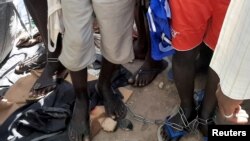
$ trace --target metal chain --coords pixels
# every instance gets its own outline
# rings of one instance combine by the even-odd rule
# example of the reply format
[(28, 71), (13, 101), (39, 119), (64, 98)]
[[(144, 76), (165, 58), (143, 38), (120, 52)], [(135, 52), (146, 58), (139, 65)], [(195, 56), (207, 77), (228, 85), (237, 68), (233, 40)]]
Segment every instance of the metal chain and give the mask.
[(167, 121), (169, 120), (156, 120), (148, 119), (138, 114), (137, 114), (132, 110), (130, 108), (127, 104), (126, 106), (127, 108), (129, 113), (132, 117), (135, 120), (140, 122), (144, 124), (153, 124), (158, 125), (158, 126), (163, 124), (168, 125), (175, 129), (180, 131), (185, 130), (192, 132), (197, 132), (198, 124), (207, 125), (211, 123), (215, 121), (214, 120), (213, 118), (205, 120), (205, 119), (198, 118), (198, 116), (193, 120), (190, 122), (189, 123), (182, 109), (180, 108), (179, 107), (178, 113), (180, 114), (182, 122), (184, 123), (184, 126), (182, 126), (178, 124), (170, 122)]
[(138, 121), (144, 124), (150, 124), (161, 125), (163, 124), (168, 125), (175, 129), (180, 131), (185, 129), (184, 128), (184, 127), (178, 124), (169, 122), (162, 120), (151, 120), (146, 118), (142, 116), (137, 114), (134, 112), (128, 107), (127, 107), (129, 112), (134, 120)]
[(204, 120), (206, 119), (204, 119), (198, 118), (197, 121), (199, 124), (206, 125), (213, 123), (214, 123), (214, 119), (212, 118)]
[(140, 122), (144, 124), (153, 124), (160, 125), (164, 123), (164, 120), (151, 120), (146, 118), (142, 116), (137, 114), (133, 111), (127, 106), (127, 108), (133, 119), (135, 119), (135, 120)]

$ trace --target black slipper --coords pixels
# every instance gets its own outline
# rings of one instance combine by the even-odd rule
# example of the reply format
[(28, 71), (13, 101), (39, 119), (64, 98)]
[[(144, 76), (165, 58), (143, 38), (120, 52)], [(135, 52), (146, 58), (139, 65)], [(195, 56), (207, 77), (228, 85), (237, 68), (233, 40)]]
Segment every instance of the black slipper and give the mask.
[[(161, 66), (161, 68), (150, 68), (144, 69), (146, 68), (140, 68), (128, 81), (130, 85), (137, 87), (142, 87), (146, 86), (152, 82), (157, 76), (159, 74), (165, 70), (167, 66), (167, 62), (163, 61), (164, 65)], [(144, 79), (143, 75), (144, 76), (148, 76), (149, 74), (151, 77), (151, 79)], [(142, 82), (143, 82), (143, 84), (139, 83)]]
[(43, 89), (47, 87), (50, 87), (50, 90), (47, 90), (49, 91), (43, 94), (37, 95), (39, 94), (33, 94), (29, 96), (26, 100), (27, 103), (32, 103), (37, 101), (40, 100), (40, 99), (45, 97), (48, 93), (49, 92), (55, 89), (57, 85), (58, 82), (61, 82), (61, 80), (64, 80), (68, 74), (68, 71), (66, 70), (60, 73), (62, 74), (59, 75), (55, 75), (55, 78), (51, 79), (46, 79), (45, 82), (40, 82), (39, 84), (39, 82), (41, 78), (40, 76), (33, 86), (31, 90), (31, 92), (36, 91)]

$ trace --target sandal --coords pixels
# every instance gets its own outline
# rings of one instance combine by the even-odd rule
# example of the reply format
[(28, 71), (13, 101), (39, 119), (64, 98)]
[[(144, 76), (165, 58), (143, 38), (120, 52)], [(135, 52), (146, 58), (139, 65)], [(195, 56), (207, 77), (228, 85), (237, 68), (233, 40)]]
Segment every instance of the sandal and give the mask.
[(159, 127), (157, 133), (158, 141), (177, 141), (182, 137), (184, 136), (189, 132), (193, 131), (194, 128), (191, 126), (196, 122), (196, 118), (190, 122), (188, 122), (188, 121), (181, 107), (180, 107), (177, 114), (178, 115), (181, 117), (182, 123), (184, 125), (178, 125), (180, 124), (170, 122), (170, 119), (174, 116), (171, 116), (167, 117), (165, 123)]
[(31, 47), (37, 44), (42, 42), (42, 38), (39, 32), (36, 33), (32, 36), (34, 37), (27, 36), (21, 37), (17, 43), (16, 42), (16, 47), (20, 49), (21, 48)]
[[(168, 64), (167, 62), (163, 60), (162, 63), (162, 65), (158, 68), (143, 68), (143, 66), (134, 73), (134, 75), (128, 80), (129, 84), (135, 87), (143, 87), (148, 85), (161, 73), (167, 68)], [(141, 83), (142, 82), (144, 83)]]
[(44, 48), (42, 47), (41, 47), (34, 56), (31, 57), (19, 62), (16, 67), (14, 72), (17, 74), (22, 74), (30, 72), (32, 70), (44, 68), (46, 64), (46, 53)]
[[(55, 72), (55, 73), (52, 77), (51, 79), (45, 79), (46, 83), (42, 82), (44, 83), (39, 83), (39, 79), (43, 79), (40, 76), (33, 86), (31, 90), (31, 92), (33, 91), (37, 91), (44, 88), (48, 87), (52, 87), (48, 90), (48, 92), (46, 92), (40, 95), (34, 94), (30, 95), (26, 100), (26, 102), (30, 103), (31, 102), (35, 102), (41, 99), (42, 98), (44, 98), (48, 93), (49, 92), (53, 90), (56, 88), (57, 83), (58, 83), (62, 80), (63, 80), (67, 77), (68, 73), (68, 70), (64, 70), (60, 72)], [(48, 62), (58, 62), (58, 59), (56, 58), (48, 58)]]
[(46, 83), (35, 83), (31, 90), (32, 91), (39, 91), (37, 90), (41, 89), (51, 86), (50, 90), (46, 93), (40, 95), (34, 94), (35, 95), (30, 95), (26, 100), (27, 103), (32, 103), (36, 102), (41, 99), (43, 98), (56, 88), (57, 83), (66, 78), (68, 74), (68, 71), (67, 70), (63, 71), (60, 75), (55, 74), (53, 77), (53, 79), (48, 79), (47, 78)]
[[(54, 88), (55, 90), (56, 84), (56, 80), (54, 79), (50, 80), (52, 79), (48, 80), (47, 79), (45, 84), (37, 83), (34, 84), (31, 91), (34, 91), (45, 88), (49, 86), (51, 86), (53, 90)], [(34, 94), (30, 95), (29, 96), (26, 100), (27, 103), (32, 103), (36, 102), (41, 99), (45, 97), (48, 93), (44, 93), (39, 95), (38, 94)]]

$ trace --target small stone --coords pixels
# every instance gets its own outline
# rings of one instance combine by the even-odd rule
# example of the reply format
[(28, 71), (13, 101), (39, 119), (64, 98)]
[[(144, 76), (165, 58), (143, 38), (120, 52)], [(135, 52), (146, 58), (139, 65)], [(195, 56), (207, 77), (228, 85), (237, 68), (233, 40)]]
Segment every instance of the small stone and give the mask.
[(116, 121), (111, 118), (108, 118), (104, 119), (104, 120), (101, 125), (104, 131), (111, 132), (113, 132), (115, 129), (117, 125), (117, 121)]
[(161, 81), (158, 86), (161, 90), (162, 89), (164, 85), (163, 81), (162, 83)]

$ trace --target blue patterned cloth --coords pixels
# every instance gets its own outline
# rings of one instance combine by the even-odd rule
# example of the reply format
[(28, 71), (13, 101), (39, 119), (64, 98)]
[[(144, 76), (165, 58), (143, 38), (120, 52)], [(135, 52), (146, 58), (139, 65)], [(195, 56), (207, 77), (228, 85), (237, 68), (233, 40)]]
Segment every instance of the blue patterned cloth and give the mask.
[(172, 55), (176, 51), (172, 48), (171, 43), (171, 38), (172, 40), (171, 31), (169, 20), (171, 17), (170, 9), (167, 0), (151, 0), (149, 8), (148, 7), (147, 17), (149, 25), (150, 32), (151, 46), (152, 50), (151, 51), (151, 55), (154, 60), (162, 60), (164, 57)]

